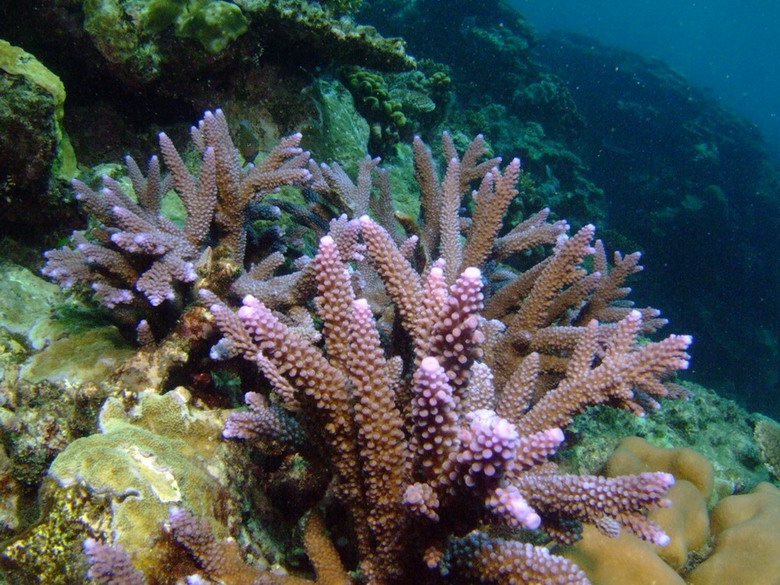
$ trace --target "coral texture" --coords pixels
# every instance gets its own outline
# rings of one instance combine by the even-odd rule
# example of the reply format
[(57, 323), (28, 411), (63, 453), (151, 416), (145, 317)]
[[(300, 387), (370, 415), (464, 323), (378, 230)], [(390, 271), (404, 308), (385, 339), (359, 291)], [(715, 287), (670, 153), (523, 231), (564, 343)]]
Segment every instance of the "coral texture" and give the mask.
[[(639, 414), (659, 407), (658, 399), (670, 395), (663, 382), (688, 363), (689, 336), (671, 335), (658, 341), (638, 342), (665, 323), (653, 308), (634, 309), (623, 280), (640, 269), (638, 254), (614, 255), (613, 267), (591, 224), (569, 236), (566, 221), (550, 221), (547, 208), (515, 226), (502, 225), (522, 173), (518, 158), (501, 168), (501, 159), (487, 159), (484, 139), (479, 135), (461, 156), (446, 132), (441, 145), (447, 162), (442, 176), (429, 148), (418, 138), (413, 142), (422, 209), (420, 220), (396, 221), (388, 172), (369, 156), (359, 162), (355, 181), (337, 163), (316, 165), (299, 146), (300, 134), (285, 138), (259, 166), (243, 168), (222, 112), (208, 112), (191, 136), (202, 161), (196, 177), (166, 135), (160, 135), (162, 154), (172, 178), (164, 178), (154, 157), (145, 177), (131, 158), (126, 162), (136, 199), (108, 176), (100, 193), (75, 182), (77, 192), (99, 224), (89, 240), (77, 234), (78, 247), (49, 252), (45, 272), (62, 284), (88, 282), (108, 306), (128, 305), (140, 312), (186, 302), (196, 288), (223, 336), (211, 352), (212, 359), (244, 358), (256, 364), (273, 387), (269, 395), (247, 393), (248, 412), (232, 413), (223, 432), (226, 438), (275, 441), (306, 459), (315, 473), (334, 476), (321, 505), (345, 508), (361, 579), (370, 585), (402, 583), (426, 570), (431, 581), (451, 580), (457, 575), (502, 583), (547, 583), (554, 574), (567, 583), (588, 583), (582, 571), (568, 560), (510, 535), (540, 528), (559, 543), (578, 540), (584, 522), (613, 538), (624, 529), (650, 542), (665, 546), (669, 537), (645, 514), (670, 503), (663, 497), (675, 479), (667, 472), (610, 477), (562, 475), (550, 459), (564, 440), (563, 429), (588, 406), (604, 403)], [(322, 233), (316, 257), (296, 260), (297, 272), (272, 276), (286, 260), (278, 251), (244, 272), (248, 219), (259, 199), (282, 185), (302, 185), (323, 203), (307, 209), (285, 206), (292, 217)], [(222, 571), (244, 570), (234, 546), (200, 530), (192, 541), (184, 528), (201, 526), (201, 521), (178, 509), (170, 512), (167, 528), (205, 575), (222, 580)], [(159, 210), (169, 182), (188, 210), (185, 226), (177, 227)], [(330, 548), (314, 566), (323, 581), (344, 581), (339, 556)], [(139, 339), (154, 337), (160, 320), (142, 319), (137, 328)], [(242, 307), (235, 313), (227, 303), (243, 295)], [(226, 565), (209, 551), (222, 551), (232, 560)], [(220, 257), (236, 269), (214, 270)], [(552, 247), (551, 253), (537, 263), (539, 249)], [(313, 296), (316, 316), (307, 312)]]
[[(638, 270), (638, 255), (616, 256), (610, 271), (602, 244), (592, 242), (594, 228), (588, 225), (569, 238), (565, 222), (547, 223), (547, 209), (500, 236), (504, 211), (517, 193), (520, 162), (514, 159), (502, 172), (496, 159), (480, 162), (486, 151), (480, 136), (461, 158), (446, 134), (443, 149), (449, 161), (442, 181), (427, 146), (416, 140), (416, 164), (422, 191), (424, 229), (420, 237), (398, 238), (394, 224), (384, 227), (367, 216), (332, 222), (331, 234), (322, 238), (313, 265), (317, 284), (316, 308), (322, 324), (322, 346), (288, 325), (288, 320), (249, 294), (235, 313), (208, 290), (201, 292), (225, 338), (219, 344), (224, 355), (240, 354), (257, 365), (272, 385), (275, 399), (291, 409), (331, 462), (334, 475), (333, 496), (349, 511), (361, 573), (367, 583), (403, 583), (426, 567), (440, 575), (461, 574), (499, 583), (546, 583), (556, 574), (565, 583), (588, 583), (578, 567), (544, 549), (494, 536), (499, 525), (517, 529), (542, 529), (561, 543), (578, 539), (581, 523), (592, 524), (609, 537), (626, 530), (662, 546), (669, 537), (644, 515), (653, 508), (669, 505), (663, 496), (674, 481), (669, 473), (648, 473), (610, 478), (561, 475), (549, 459), (564, 439), (562, 429), (590, 404), (608, 403), (641, 414), (667, 394), (663, 379), (687, 365), (690, 337), (673, 335), (641, 346), (637, 339), (662, 324), (655, 309), (636, 310), (624, 301), (623, 278)], [(251, 414), (235, 413), (227, 424), (226, 436), (245, 438), (267, 433), (275, 414), (250, 395)], [(356, 185), (324, 168), (324, 181), (342, 189), (351, 211), (366, 209), (376, 162), (361, 165)], [(518, 275), (499, 267), (498, 261), (541, 244), (554, 244), (552, 256)], [(466, 196), (475, 199), (473, 216), (459, 216)], [(582, 260), (593, 255), (596, 271), (588, 273)], [(392, 299), (393, 307), (382, 306), (380, 288)]]
[[(181, 312), (169, 309), (190, 300), (192, 283), (198, 278), (196, 266), (208, 272), (210, 258), (206, 247), (224, 246), (240, 272), (245, 252), (247, 212), (265, 195), (283, 185), (302, 184), (309, 181), (308, 154), (298, 147), (300, 133), (283, 139), (261, 164), (244, 168), (238, 151), (232, 141), (224, 115), (218, 110), (205, 114), (198, 126), (191, 129), (193, 143), (202, 157), (198, 176), (190, 172), (170, 138), (162, 132), (159, 137), (163, 157), (171, 176), (163, 176), (158, 158), (152, 156), (145, 176), (131, 156), (126, 157), (126, 168), (133, 187), (131, 197), (120, 182), (107, 175), (103, 176), (103, 188), (97, 192), (79, 180), (73, 180), (76, 196), (99, 224), (88, 233), (74, 232), (75, 248), (66, 247), (46, 252), (47, 263), (41, 272), (67, 289), (81, 283), (90, 286), (103, 305), (136, 325), (140, 341), (164, 334)], [(186, 208), (186, 225), (179, 227), (161, 212), (161, 200), (171, 187)]]
[(712, 531), (715, 537), (715, 547), (711, 555), (689, 575), (688, 581), (693, 585), (704, 585), (747, 582), (757, 585), (769, 585), (776, 582), (780, 569), (780, 556), (778, 552), (780, 540), (780, 490), (775, 486), (763, 481), (752, 493), (727, 497), (714, 509), (712, 516)]

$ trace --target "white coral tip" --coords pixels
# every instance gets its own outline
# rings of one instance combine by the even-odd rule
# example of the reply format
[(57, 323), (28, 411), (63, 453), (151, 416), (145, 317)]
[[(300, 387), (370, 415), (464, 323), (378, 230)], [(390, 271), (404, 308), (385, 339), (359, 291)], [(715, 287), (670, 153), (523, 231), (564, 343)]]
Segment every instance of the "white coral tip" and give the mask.
[(435, 357), (429, 356), (421, 360), (420, 367), (424, 372), (433, 372), (439, 369), (440, 366), (438, 361)]

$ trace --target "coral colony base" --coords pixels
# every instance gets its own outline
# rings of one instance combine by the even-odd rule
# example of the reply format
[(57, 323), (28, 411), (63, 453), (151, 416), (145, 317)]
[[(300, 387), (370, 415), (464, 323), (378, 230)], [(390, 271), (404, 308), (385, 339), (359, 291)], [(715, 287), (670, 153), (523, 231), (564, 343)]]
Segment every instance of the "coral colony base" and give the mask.
[[(307, 516), (304, 540), (319, 585), (355, 582), (372, 584), (487, 582), (513, 584), (587, 584), (586, 576), (573, 562), (551, 553), (546, 540), (572, 544), (587, 523), (611, 537), (625, 530), (663, 546), (670, 538), (646, 516), (649, 510), (669, 505), (664, 495), (675, 479), (665, 472), (612, 477), (564, 475), (550, 458), (564, 441), (564, 429), (590, 405), (606, 404), (640, 414), (659, 408), (658, 398), (681, 396), (669, 377), (688, 366), (689, 336), (671, 335), (656, 342), (643, 339), (665, 323), (654, 309), (633, 307), (623, 280), (640, 269), (638, 254), (614, 255), (612, 267), (592, 224), (569, 236), (566, 221), (548, 221), (549, 210), (542, 210), (511, 227), (503, 225), (508, 206), (526, 186), (517, 158), (502, 168), (499, 159), (482, 160), (488, 152), (480, 135), (461, 156), (446, 132), (441, 143), (446, 163), (443, 180), (430, 150), (418, 137), (413, 143), (421, 203), (420, 218), (395, 219), (389, 174), (375, 158), (362, 160), (354, 183), (338, 164), (317, 164), (299, 146), (301, 135), (288, 136), (257, 166), (243, 166), (222, 111), (208, 112), (191, 134), (201, 162), (197, 174), (190, 171), (170, 139), (160, 134), (161, 152), (171, 178), (165, 178), (155, 156), (145, 177), (131, 158), (126, 163), (135, 198), (119, 182), (106, 176), (99, 192), (75, 180), (74, 186), (95, 226), (73, 236), (77, 247), (48, 251), (44, 273), (65, 287), (88, 285), (124, 324), (132, 323), (149, 352), (158, 351), (172, 336), (222, 334), (210, 354), (217, 360), (249, 360), (268, 381), (269, 391), (246, 393), (247, 410), (234, 411), (225, 423), (223, 437), (266, 444), (269, 440), (306, 460), (306, 477), (327, 487)], [(197, 571), (187, 576), (143, 574), (118, 542), (85, 541), (91, 581), (104, 585), (156, 583), (303, 583), (307, 580), (250, 566), (233, 540), (217, 540), (208, 525), (185, 508), (174, 506), (160, 528), (191, 558)], [(264, 196), (284, 186), (305, 190), (308, 203), (283, 207), (320, 237), (315, 257), (290, 259), (278, 250), (246, 268), (251, 243), (246, 234)], [(335, 510), (345, 510), (353, 565), (348, 574), (326, 534)], [(161, 212), (161, 199), (171, 187), (187, 209), (186, 223), (178, 227)], [(181, 329), (180, 323), (195, 313), (205, 327)], [(286, 262), (286, 274), (273, 275)]]

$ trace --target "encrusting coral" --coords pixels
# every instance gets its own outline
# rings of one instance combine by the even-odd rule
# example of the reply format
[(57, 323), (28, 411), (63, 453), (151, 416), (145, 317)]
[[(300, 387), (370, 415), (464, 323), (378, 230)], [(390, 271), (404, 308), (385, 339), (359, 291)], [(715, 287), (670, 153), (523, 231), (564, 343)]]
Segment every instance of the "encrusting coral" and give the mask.
[[(346, 508), (361, 580), (369, 585), (404, 583), (424, 570), (430, 583), (472, 579), (502, 583), (589, 583), (583, 572), (570, 561), (512, 537), (540, 528), (560, 543), (578, 540), (583, 522), (612, 537), (624, 529), (659, 545), (669, 537), (645, 516), (649, 510), (669, 505), (664, 496), (674, 477), (661, 472), (613, 477), (562, 475), (550, 459), (564, 440), (563, 429), (587, 406), (604, 403), (640, 414), (659, 407), (658, 398), (672, 395), (663, 381), (687, 365), (690, 336), (671, 335), (657, 342), (638, 343), (664, 323), (654, 309), (635, 309), (626, 299), (625, 278), (638, 270), (639, 255), (615, 256), (612, 268), (591, 224), (568, 236), (566, 221), (548, 222), (549, 210), (543, 210), (507, 231), (502, 222), (522, 172), (517, 158), (500, 170), (500, 159), (482, 160), (488, 152), (480, 135), (461, 157), (448, 133), (442, 138), (447, 167), (442, 180), (430, 150), (419, 138), (414, 141), (415, 167), (421, 194), (421, 220), (395, 222), (389, 177), (374, 158), (361, 161), (355, 182), (337, 165), (316, 165), (298, 146), (299, 134), (284, 140), (259, 167), (244, 171), (221, 112), (207, 113), (193, 137), (203, 159), (199, 177), (191, 175), (168, 139), (161, 135), (163, 156), (172, 173), (172, 184), (189, 211), (185, 228), (174, 227), (158, 210), (166, 184), (154, 159), (145, 179), (128, 160), (138, 204), (111, 178), (99, 194), (77, 183), (77, 190), (102, 225), (95, 232), (99, 245), (80, 239), (80, 249), (50, 252), (46, 272), (63, 283), (90, 281), (105, 299), (162, 305), (176, 299), (173, 281), (193, 282), (198, 257), (215, 238), (225, 243), (239, 269), (225, 282), (204, 279), (197, 287), (223, 336), (210, 355), (221, 360), (240, 355), (257, 365), (273, 387), (269, 397), (247, 393), (248, 412), (232, 413), (223, 435), (240, 439), (270, 437), (307, 457), (313, 473), (334, 476), (322, 506)], [(321, 237), (316, 258), (304, 260), (295, 274), (271, 276), (282, 260), (278, 256), (241, 274), (248, 208), (269, 191), (289, 183), (305, 186), (348, 215), (330, 221), (329, 233)], [(515, 268), (543, 246), (553, 246), (551, 255), (519, 272)], [(118, 274), (112, 263), (133, 264), (133, 273)], [(234, 313), (229, 298), (245, 294), (242, 307)], [(316, 321), (304, 309), (315, 293)], [(115, 296), (110, 278), (124, 278)], [(340, 561), (334, 553), (318, 572)], [(209, 576), (207, 558), (195, 563)], [(466, 218), (460, 211), (472, 203), (474, 211)]]

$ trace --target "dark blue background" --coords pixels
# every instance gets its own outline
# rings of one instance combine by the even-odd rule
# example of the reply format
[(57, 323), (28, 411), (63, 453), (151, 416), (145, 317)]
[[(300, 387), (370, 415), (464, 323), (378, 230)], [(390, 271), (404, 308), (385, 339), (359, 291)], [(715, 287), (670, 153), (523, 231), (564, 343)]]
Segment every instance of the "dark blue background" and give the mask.
[(685, 2), (668, 0), (507, 0), (527, 17), (540, 33), (556, 29), (571, 31), (591, 36), (603, 43), (618, 46), (647, 56), (658, 57), (687, 77), (697, 86), (709, 89), (725, 105), (741, 113), (761, 128), (774, 159), (780, 160), (780, 0), (728, 0)]

